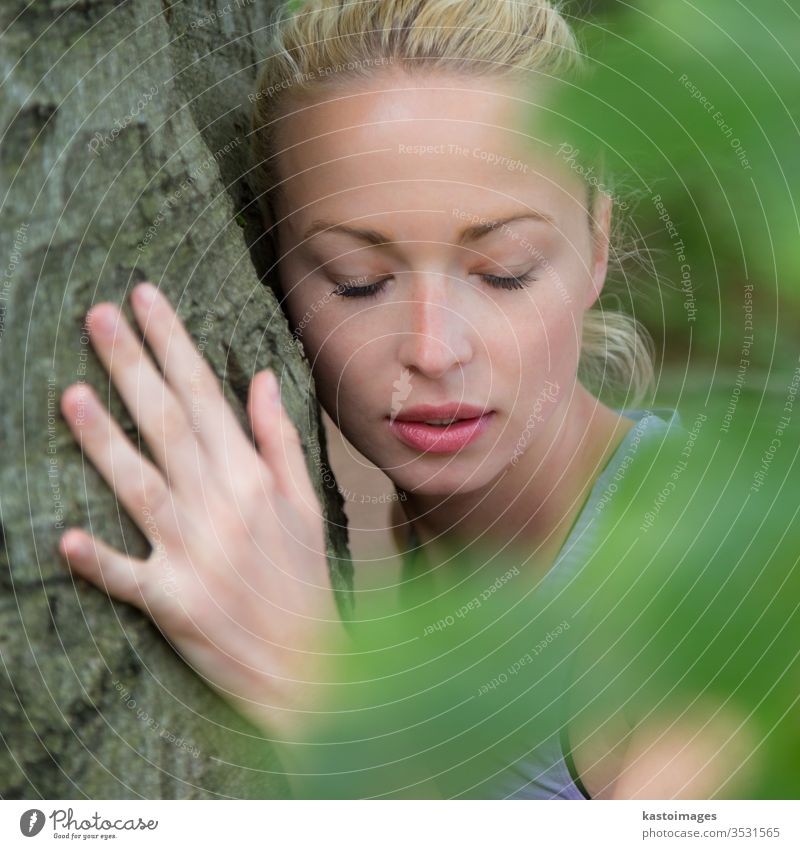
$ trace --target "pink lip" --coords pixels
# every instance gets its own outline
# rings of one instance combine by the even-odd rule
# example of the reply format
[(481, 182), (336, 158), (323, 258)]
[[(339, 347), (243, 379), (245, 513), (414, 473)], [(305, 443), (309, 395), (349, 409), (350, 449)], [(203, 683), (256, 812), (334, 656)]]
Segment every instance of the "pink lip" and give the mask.
[[(440, 405), (442, 406), (422, 405), (408, 408), (394, 418), (387, 417), (389, 428), (404, 444), (416, 449), (432, 453), (449, 453), (457, 451), (476, 440), (488, 426), (495, 412), (470, 405), (456, 404)], [(450, 418), (458, 415), (462, 420), (445, 426), (427, 425), (422, 419)]]

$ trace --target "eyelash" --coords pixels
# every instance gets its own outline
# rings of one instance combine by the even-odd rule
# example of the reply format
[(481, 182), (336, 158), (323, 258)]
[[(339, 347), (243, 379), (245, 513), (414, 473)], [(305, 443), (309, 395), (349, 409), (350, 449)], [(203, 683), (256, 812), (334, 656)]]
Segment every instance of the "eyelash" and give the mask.
[[(480, 275), (482, 279), (486, 281), (495, 288), (509, 290), (520, 289), (537, 279), (534, 272), (530, 271), (522, 275), (510, 277), (502, 277), (491, 275)], [(384, 279), (368, 285), (358, 286), (339, 284), (334, 294), (344, 297), (367, 297), (376, 296), (383, 289), (384, 285), (389, 278)]]

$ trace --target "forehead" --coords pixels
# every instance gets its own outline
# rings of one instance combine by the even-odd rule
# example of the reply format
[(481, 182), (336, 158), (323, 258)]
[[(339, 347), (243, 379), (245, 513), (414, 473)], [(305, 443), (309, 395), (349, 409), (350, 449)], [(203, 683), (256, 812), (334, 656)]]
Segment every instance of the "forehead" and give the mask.
[(495, 208), (525, 201), (554, 217), (563, 216), (586, 199), (582, 182), (536, 139), (536, 91), (521, 81), (434, 74), (410, 75), (392, 70), (366, 80), (328, 87), (311, 102), (297, 102), (277, 126), (277, 167), (282, 191), (294, 218), (302, 221), (329, 214), (360, 216), (462, 205), (468, 209), (484, 201)]

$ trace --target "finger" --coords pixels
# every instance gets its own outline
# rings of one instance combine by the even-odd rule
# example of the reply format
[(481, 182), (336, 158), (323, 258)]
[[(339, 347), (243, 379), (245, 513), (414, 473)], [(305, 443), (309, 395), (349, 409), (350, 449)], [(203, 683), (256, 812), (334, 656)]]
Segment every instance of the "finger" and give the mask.
[(319, 513), (319, 500), (311, 482), (299, 434), (281, 402), (279, 385), (273, 371), (263, 370), (255, 375), (251, 382), (248, 401), (248, 413), (253, 433), (260, 453), (272, 474), (281, 493), (292, 502)]
[(93, 345), (158, 464), (165, 473), (173, 489), (196, 493), (199, 486), (199, 478), (197, 442), (191, 432), (189, 421), (176, 398), (119, 309), (110, 302), (93, 306), (88, 315), (89, 334)]
[(253, 460), (252, 446), (222, 392), (219, 381), (165, 295), (150, 282), (137, 285), (133, 290), (131, 301), (135, 317), (166, 379), (192, 425), (192, 429), (196, 437), (208, 451), (216, 456), (220, 445), (225, 444), (229, 460), (235, 467)]
[(114, 492), (121, 504), (153, 545), (155, 538), (169, 535), (174, 527), (175, 519), (170, 490), (160, 471), (135, 448), (117, 422), (108, 412), (91, 387), (86, 384), (73, 384), (64, 391), (61, 398), (61, 409), (70, 429), (84, 452)]
[(71, 570), (115, 598), (134, 605), (143, 610), (147, 610), (147, 590), (144, 580), (147, 565), (144, 561), (124, 555), (105, 543), (77, 528), (72, 528), (63, 534), (58, 545), (59, 552)]

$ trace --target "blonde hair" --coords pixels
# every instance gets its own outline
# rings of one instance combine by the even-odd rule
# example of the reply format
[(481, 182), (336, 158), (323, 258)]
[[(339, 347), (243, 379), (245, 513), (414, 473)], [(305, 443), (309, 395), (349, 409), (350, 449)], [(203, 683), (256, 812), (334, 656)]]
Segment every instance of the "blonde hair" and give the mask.
[[(497, 78), (524, 77), (532, 72), (558, 78), (581, 68), (581, 56), (575, 36), (556, 3), (545, 0), (308, 0), (279, 4), (272, 17), (271, 52), (260, 71), (253, 101), (251, 148), (253, 163), (251, 179), (265, 222), (274, 222), (274, 199), (281, 190), (276, 168), (275, 128), (282, 116), (299, 103), (359, 79), (368, 79), (384, 65), (397, 63), (408, 73), (436, 71)], [(646, 329), (632, 315), (604, 308), (605, 297), (584, 314), (578, 379), (597, 396), (619, 401), (622, 407), (636, 406), (649, 394), (653, 378), (653, 343)], [(597, 184), (588, 185), (589, 227), (595, 233), (593, 211), (597, 194)], [(614, 258), (630, 254), (612, 241), (610, 266), (614, 268)]]

